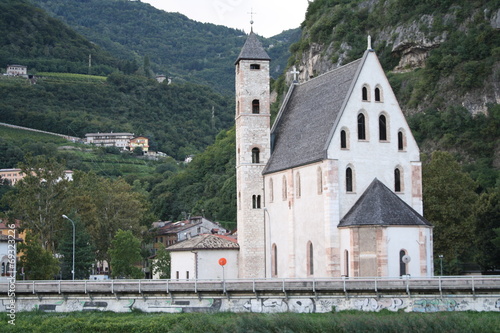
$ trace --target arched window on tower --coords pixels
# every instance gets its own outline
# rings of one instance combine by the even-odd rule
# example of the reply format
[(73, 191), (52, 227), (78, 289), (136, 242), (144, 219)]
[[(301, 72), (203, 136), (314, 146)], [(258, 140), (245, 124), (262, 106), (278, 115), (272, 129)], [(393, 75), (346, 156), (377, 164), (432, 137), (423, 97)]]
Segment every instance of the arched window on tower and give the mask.
[(252, 151), (252, 163), (260, 163), (260, 150), (257, 148), (253, 148)]
[(353, 192), (353, 173), (351, 168), (349, 166), (346, 170), (346, 179), (345, 177), (346, 185), (346, 192)]
[(306, 248), (307, 254), (307, 275), (309, 276), (314, 275), (314, 258), (313, 245), (311, 241), (310, 240), (307, 244), (307, 250)]
[(382, 141), (386, 141), (387, 139), (387, 123), (385, 115), (380, 115), (379, 118), (379, 140)]
[(260, 103), (258, 99), (256, 99), (252, 101), (252, 113), (255, 114), (259, 114), (260, 112)]
[(278, 267), (277, 252), (277, 248), (276, 244), (273, 243), (272, 247), (271, 256), (271, 271), (272, 277), (277, 277), (278, 273)]
[(358, 133), (358, 140), (366, 140), (366, 132), (365, 117), (363, 113), (359, 113), (357, 117)]
[(402, 188), (401, 183), (401, 172), (399, 168), (396, 168), (394, 171), (394, 186), (395, 192), (401, 192)]
[(253, 195), (252, 198), (252, 208), (255, 209), (260, 209), (261, 207), (261, 196), (259, 195)]

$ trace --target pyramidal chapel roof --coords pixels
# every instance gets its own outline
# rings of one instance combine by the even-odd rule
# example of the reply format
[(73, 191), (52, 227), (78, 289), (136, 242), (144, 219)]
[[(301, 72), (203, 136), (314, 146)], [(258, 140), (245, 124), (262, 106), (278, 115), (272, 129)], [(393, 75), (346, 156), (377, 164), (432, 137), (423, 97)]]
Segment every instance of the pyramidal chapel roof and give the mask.
[(258, 39), (256, 33), (255, 35), (252, 30), (249, 35), (236, 61), (236, 63), (241, 60), (272, 60), (264, 49), (261, 43)]
[(353, 227), (373, 225), (386, 226), (410, 226), (408, 225), (432, 226), (429, 222), (401, 199), (381, 182), (375, 178), (370, 185), (350, 210), (339, 223), (338, 227)]

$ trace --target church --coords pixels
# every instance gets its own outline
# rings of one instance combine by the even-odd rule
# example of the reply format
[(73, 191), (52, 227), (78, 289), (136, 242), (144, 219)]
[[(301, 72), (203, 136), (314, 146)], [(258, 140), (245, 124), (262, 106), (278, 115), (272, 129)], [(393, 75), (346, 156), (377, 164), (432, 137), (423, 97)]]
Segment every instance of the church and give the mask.
[(293, 80), (272, 128), (270, 122), (269, 57), (255, 34), (251, 31), (235, 63), (236, 91), (236, 108), (235, 113), (236, 141), (237, 214), (239, 252), (238, 278), (299, 278), (358, 277), (427, 277), (433, 275), (432, 226), (423, 216), (422, 191), (422, 171), (419, 149), (369, 39), (367, 49), (359, 59), (301, 83)]

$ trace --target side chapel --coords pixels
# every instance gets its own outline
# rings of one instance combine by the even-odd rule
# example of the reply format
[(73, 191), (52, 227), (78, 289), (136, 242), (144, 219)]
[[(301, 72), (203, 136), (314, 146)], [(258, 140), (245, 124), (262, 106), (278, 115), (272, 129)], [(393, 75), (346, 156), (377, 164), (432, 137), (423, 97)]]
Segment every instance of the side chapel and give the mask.
[(419, 277), (433, 276), (432, 226), (422, 215), (422, 173), (418, 147), (369, 39), (368, 47), (362, 58), (302, 83), (296, 81), (291, 85), (272, 128), (270, 128), (270, 103), (269, 70), (270, 58), (252, 30), (236, 61), (236, 161), (238, 241), (240, 246), (239, 261), (239, 278), (370, 277), (393, 277), (407, 275)]

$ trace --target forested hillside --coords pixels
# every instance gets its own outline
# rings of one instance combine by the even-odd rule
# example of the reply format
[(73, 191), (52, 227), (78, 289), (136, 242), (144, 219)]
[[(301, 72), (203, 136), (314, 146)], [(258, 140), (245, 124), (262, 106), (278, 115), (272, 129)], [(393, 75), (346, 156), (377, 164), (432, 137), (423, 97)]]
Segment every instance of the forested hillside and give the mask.
[[(185, 80), (195, 83), (213, 86), (218, 92), (231, 93), (234, 89), (233, 66), (246, 35), (242, 31), (212, 24), (196, 22), (179, 13), (166, 13), (140, 1), (118, 0), (31, 0), (36, 4), (50, 13), (55, 17), (64, 21), (74, 29), (118, 58), (134, 61), (141, 66), (148, 76), (159, 73), (172, 77), (174, 81)], [(273, 57), (271, 73), (275, 78), (283, 72), (289, 54), (288, 49), (289, 45), (298, 40), (298, 28), (291, 33), (284, 33), (269, 39), (261, 39)]]
[(26, 65), (31, 71), (47, 71), (81, 73), (88, 74), (88, 57), (92, 54), (94, 64), (92, 68), (93, 73), (103, 75), (109, 74), (118, 69), (124, 70), (131, 64), (127, 61), (122, 61), (112, 56), (67, 27), (60, 21), (52, 18), (45, 12), (35, 7), (27, 0), (5, 0), (0, 3), (0, 64), (3, 69), (9, 64), (19, 64)]

